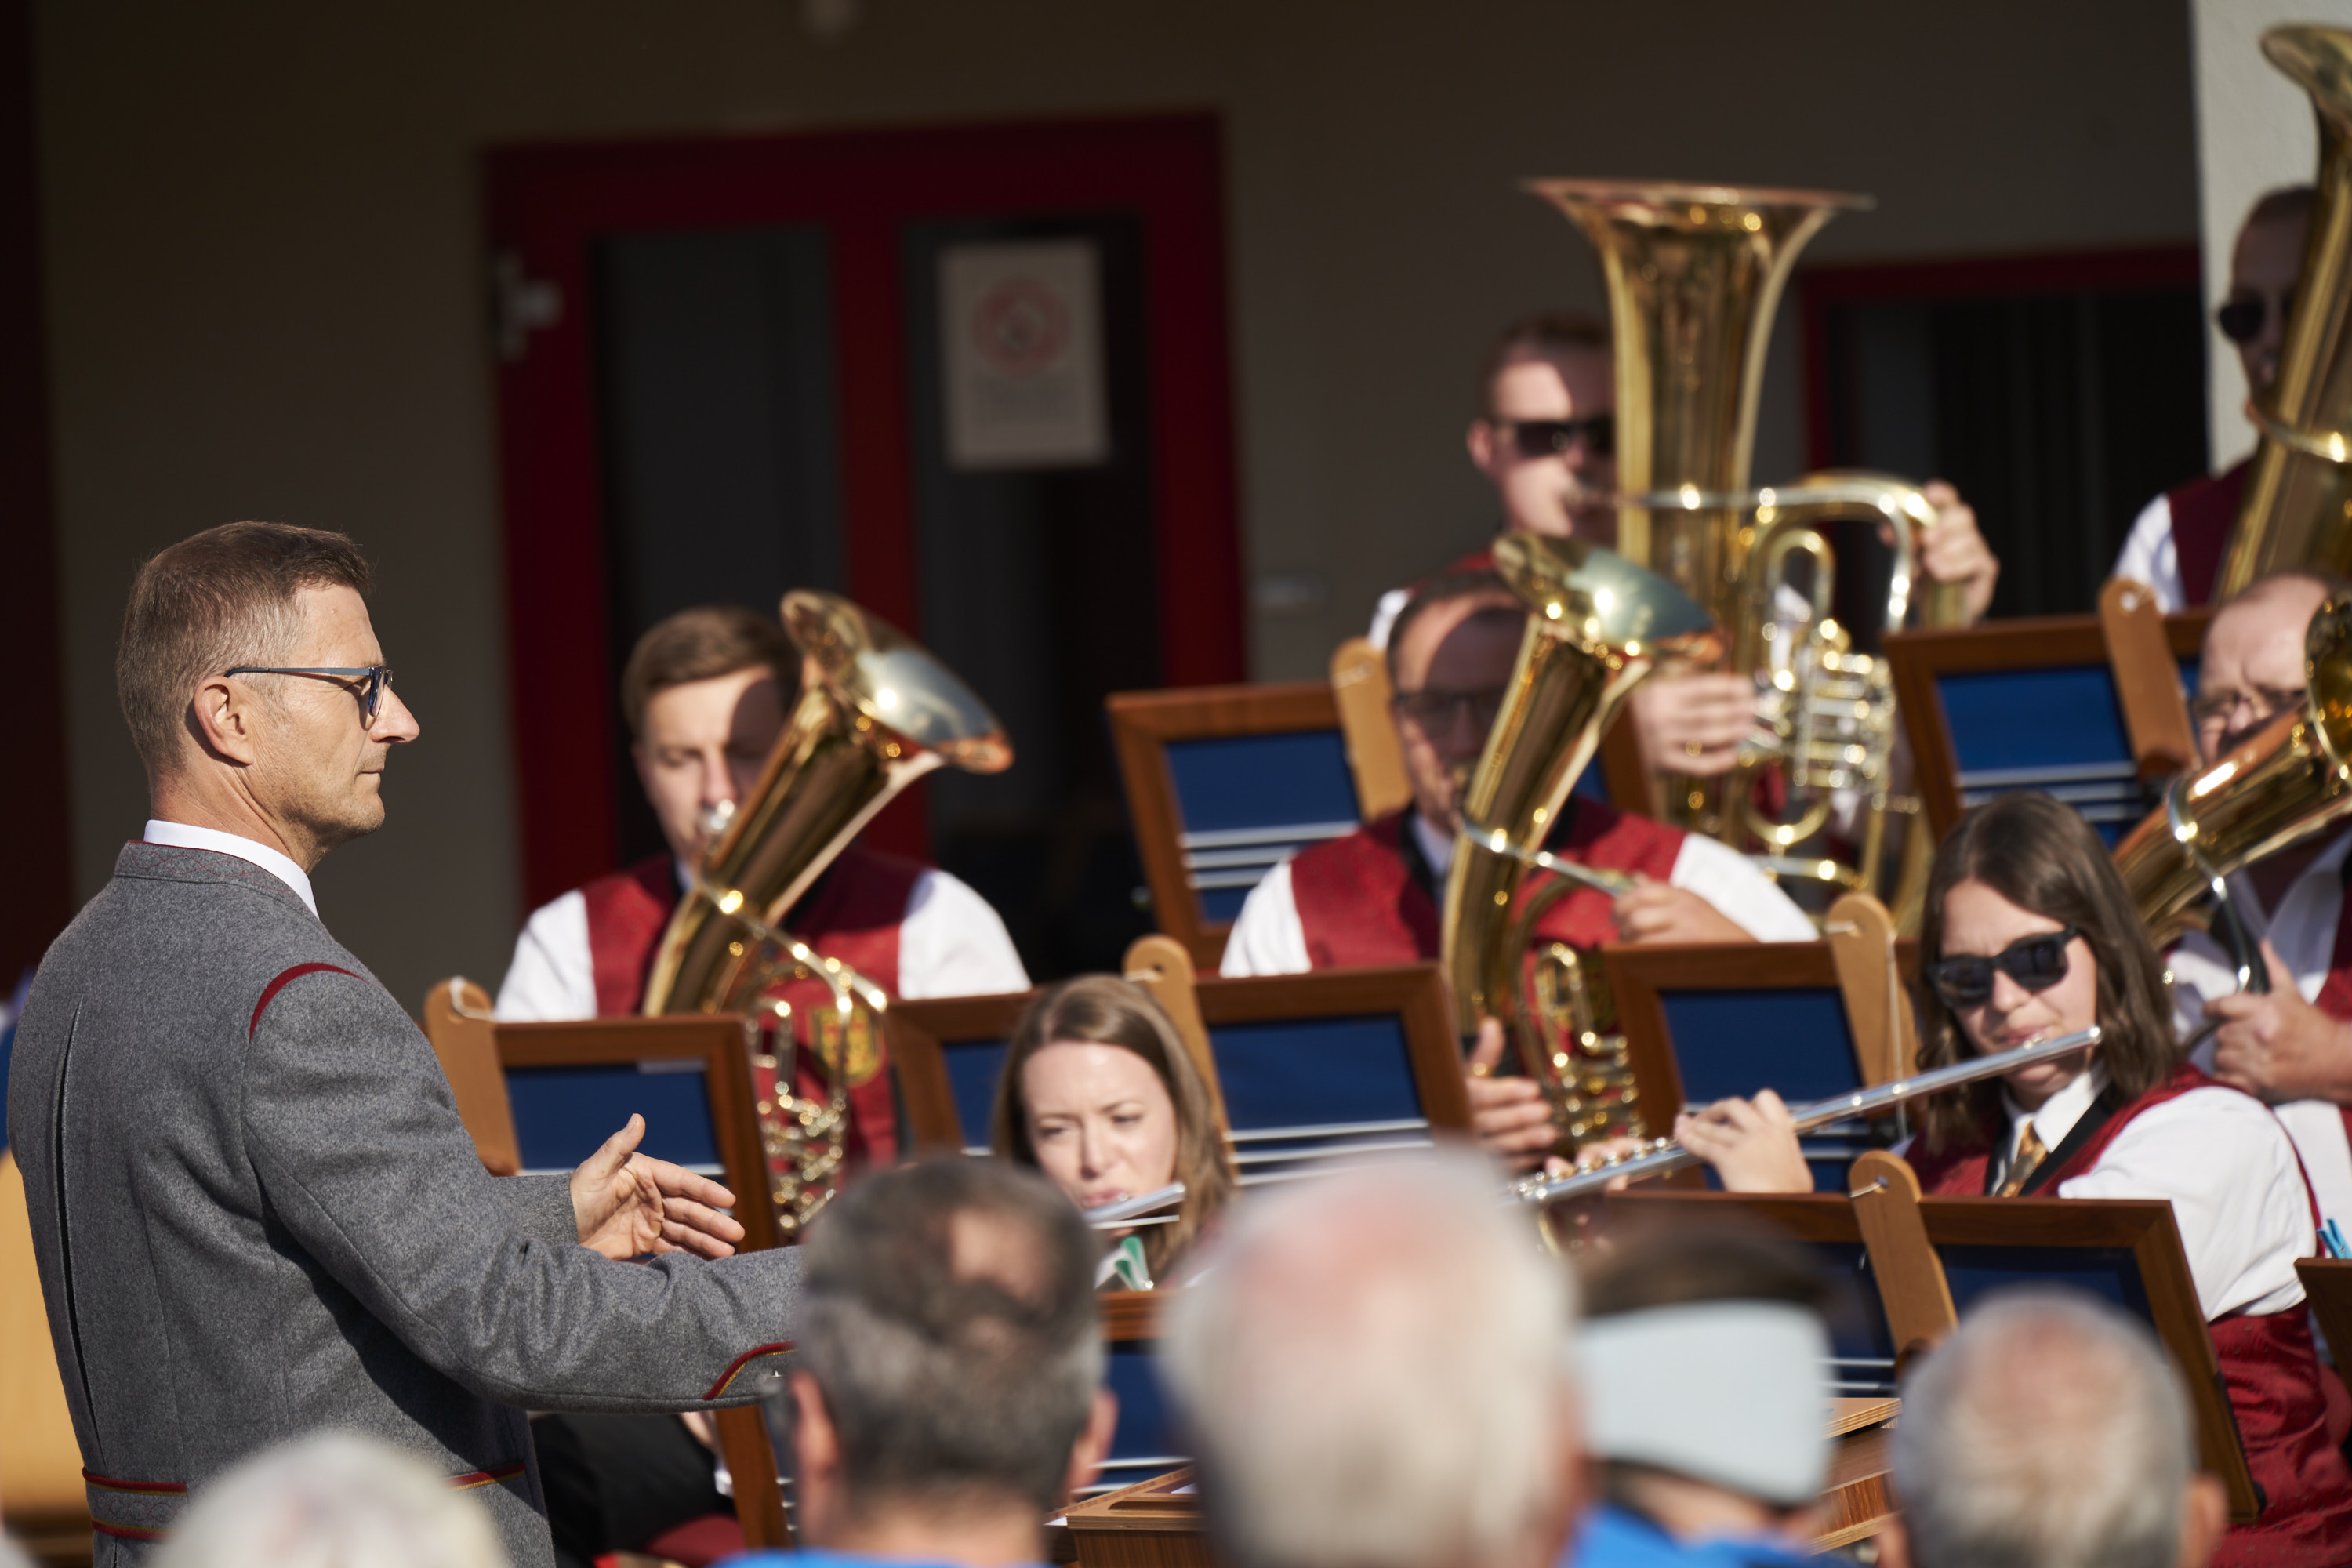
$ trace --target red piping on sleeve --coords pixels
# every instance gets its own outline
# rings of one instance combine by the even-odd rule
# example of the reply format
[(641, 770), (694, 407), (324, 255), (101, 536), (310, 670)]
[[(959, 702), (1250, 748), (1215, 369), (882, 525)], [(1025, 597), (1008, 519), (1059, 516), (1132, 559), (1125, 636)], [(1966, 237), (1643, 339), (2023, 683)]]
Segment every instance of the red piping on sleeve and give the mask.
[(703, 1397), (706, 1402), (720, 1397), (733, 1379), (749, 1362), (763, 1355), (790, 1352), (793, 1347), (793, 1342), (784, 1341), (757, 1346), (736, 1358)]
[(332, 964), (322, 963), (310, 963), (293, 966), (277, 975), (263, 990), (254, 1010), (248, 1027), (248, 1039), (252, 1038), (267, 1008), (281, 989), (295, 979), (315, 973), (334, 973), (355, 978), (352, 972)]

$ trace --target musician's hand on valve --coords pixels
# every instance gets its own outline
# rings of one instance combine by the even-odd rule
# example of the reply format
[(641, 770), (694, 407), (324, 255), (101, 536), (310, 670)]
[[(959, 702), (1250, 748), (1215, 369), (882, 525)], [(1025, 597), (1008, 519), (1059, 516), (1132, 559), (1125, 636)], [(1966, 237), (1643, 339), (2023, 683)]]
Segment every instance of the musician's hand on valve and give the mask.
[(2333, 1018), (2302, 998), (2294, 978), (2266, 940), (2261, 947), (2273, 988), (2268, 994), (2246, 992), (2212, 998), (2204, 1005), (2207, 1017), (2221, 1021), (2214, 1039), (2213, 1077), (2272, 1103), (2305, 1099), (2352, 1100), (2352, 1026)]
[(1755, 728), (1757, 694), (1754, 679), (1746, 674), (1706, 673), (1654, 676), (1635, 689), (1630, 702), (1644, 760), (1651, 768), (1708, 778), (1727, 772), (1736, 764), (1739, 744)]
[(1937, 519), (1919, 542), (1917, 560), (1927, 575), (1938, 582), (1960, 584), (1968, 624), (1979, 622), (1990, 605), (2000, 565), (1979, 531), (1974, 511), (1947, 481), (1932, 480), (1921, 488), (1923, 495), (1936, 510)]
[(1794, 1123), (1784, 1102), (1769, 1088), (1751, 1100), (1729, 1099), (1677, 1115), (1672, 1136), (1715, 1168), (1727, 1191), (1757, 1193), (1793, 1193), (1812, 1191), (1812, 1175), (1802, 1156)]
[(743, 1227), (721, 1209), (734, 1205), (735, 1196), (724, 1186), (675, 1164), (635, 1152), (646, 1128), (642, 1115), (632, 1115), (628, 1122), (572, 1173), (569, 1185), (581, 1244), (612, 1259), (625, 1260), (650, 1253), (682, 1251), (710, 1258), (728, 1258), (744, 1236)]
[(1635, 886), (1619, 897), (1612, 912), (1621, 935), (1629, 942), (1745, 942), (1757, 939), (1695, 892), (1636, 875)]
[(1494, 1076), (1502, 1060), (1506, 1032), (1500, 1021), (1489, 1018), (1481, 1023), (1475, 1046), (1467, 1064), (1465, 1080), (1475, 1134), (1487, 1152), (1515, 1171), (1531, 1169), (1553, 1145), (1555, 1138), (1550, 1109), (1535, 1079), (1523, 1076)]

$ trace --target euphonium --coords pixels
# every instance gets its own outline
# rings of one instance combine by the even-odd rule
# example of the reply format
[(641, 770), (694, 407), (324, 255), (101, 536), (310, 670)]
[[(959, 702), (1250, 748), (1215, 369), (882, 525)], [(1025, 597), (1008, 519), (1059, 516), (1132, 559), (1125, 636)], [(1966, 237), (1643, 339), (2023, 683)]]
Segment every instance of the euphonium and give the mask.
[(1663, 658), (1711, 657), (1716, 650), (1706, 613), (1673, 584), (1607, 551), (1578, 540), (1515, 533), (1496, 540), (1496, 568), (1530, 610), (1515, 668), (1482, 754), (1463, 792), (1454, 855), (1448, 873), (1442, 921), (1442, 964), (1450, 982), (1459, 1031), (1470, 1036), (1484, 1017), (1496, 1016), (1511, 1031), (1523, 1065), (1544, 1088), (1563, 1131), (1575, 1123), (1576, 1065), (1556, 1039), (1549, 1044), (1519, 987), (1530, 931), (1544, 905), (1577, 885), (1564, 876), (1515, 911), (1519, 887), (1620, 703)]
[[(908, 783), (944, 764), (986, 774), (1010, 766), (1013, 751), (996, 719), (973, 691), (921, 647), (842, 597), (798, 589), (782, 599), (782, 624), (803, 658), (800, 697), (745, 805), (726, 817), (665, 932), (647, 985), (645, 1013), (768, 1011), (775, 1018), (775, 1055), (754, 1052), (760, 1120), (779, 1228), (790, 1241), (831, 1195), (842, 1160), (850, 1090), (880, 1068), (879, 1016), (889, 999), (879, 986), (778, 928), (787, 913), (864, 826)], [(767, 993), (801, 978), (821, 983), (831, 999), (807, 1020), (811, 1049), (828, 1092), (823, 1101), (798, 1095), (792, 1009)]]
[[(1828, 614), (1836, 563), (1821, 526), (1848, 517), (1885, 524), (1895, 563), (1880, 630), (1898, 629), (1911, 613), (1914, 537), (1934, 521), (1934, 509), (1916, 487), (1881, 475), (1815, 474), (1777, 492), (1748, 490), (1759, 392), (1772, 316), (1798, 251), (1839, 211), (1868, 207), (1867, 197), (1819, 192), (1574, 180), (1540, 180), (1528, 185), (1574, 221), (1599, 251), (1608, 288), (1615, 353), (1619, 551), (1681, 586), (1725, 629), (1736, 670), (1758, 681), (1762, 726), (1735, 771), (1712, 780), (1667, 773), (1666, 815), (1738, 847), (1759, 840), (1767, 870), (1857, 887), (1876, 883), (1885, 814), (1916, 805), (1892, 798), (1887, 780), (1895, 731), (1891, 681), (1883, 658), (1853, 651), (1851, 635)], [(1857, 789), (1864, 806), (1862, 866), (1851, 869), (1794, 852), (1827, 823), (1832, 791)], [(1777, 762), (1789, 785), (1784, 808), (1768, 815), (1754, 802), (1754, 772)], [(1957, 593), (1931, 595), (1921, 619), (1938, 625), (1959, 619)]]
[(2246, 411), (2262, 436), (2214, 592), (2214, 603), (2223, 602), (2270, 572), (2300, 568), (2352, 574), (2352, 32), (2309, 26), (2283, 26), (2267, 31), (2261, 45), (2269, 60), (2307, 91), (2315, 112), (2320, 149), (2315, 208), (2281, 353), (2277, 380), (2268, 407), (2250, 398)]

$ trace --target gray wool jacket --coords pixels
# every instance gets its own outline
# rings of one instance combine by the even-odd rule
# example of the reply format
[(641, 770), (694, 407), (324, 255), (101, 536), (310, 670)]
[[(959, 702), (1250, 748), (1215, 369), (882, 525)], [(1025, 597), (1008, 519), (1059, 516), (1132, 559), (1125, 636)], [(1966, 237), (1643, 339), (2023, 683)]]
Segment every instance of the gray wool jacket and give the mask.
[(660, 1411), (742, 1401), (790, 1340), (800, 1284), (796, 1252), (616, 1264), (580, 1246), (564, 1177), (493, 1179), (481, 1167), (430, 1045), (389, 994), (278, 878), (232, 856), (134, 843), (122, 850), (112, 879), (51, 946), (37, 973), (16, 1040), (7, 1105), (9, 1138), (22, 1168), (52, 1339), (88, 1474), (99, 1564), (132, 1563), (204, 1482), (257, 1448), (320, 1428), (358, 1429), (422, 1456), (486, 1503), (517, 1568), (553, 1563), (526, 1409)]

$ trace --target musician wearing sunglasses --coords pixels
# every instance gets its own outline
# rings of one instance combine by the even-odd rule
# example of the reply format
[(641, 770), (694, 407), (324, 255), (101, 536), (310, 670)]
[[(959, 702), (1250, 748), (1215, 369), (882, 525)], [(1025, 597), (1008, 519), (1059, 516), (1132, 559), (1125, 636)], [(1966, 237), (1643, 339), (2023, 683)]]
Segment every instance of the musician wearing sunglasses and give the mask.
[[(2273, 190), (2256, 201), (2241, 227), (2232, 253), (2230, 289), (2215, 313), (2215, 329), (2237, 350), (2248, 397), (2267, 404), (2276, 379), (2287, 318), (2301, 267), (2315, 196), (2312, 186), (2300, 185)], [(2136, 520), (2111, 574), (2149, 584), (2166, 612), (2208, 602), (2252, 462), (2252, 453), (2219, 474), (2196, 478), (2153, 499)]]
[[(2294, 1261), (2316, 1253), (2315, 1206), (2288, 1135), (2261, 1101), (2211, 1079), (2184, 1059), (2168, 1016), (2162, 969), (2103, 843), (2075, 811), (2041, 794), (2003, 795), (1967, 815), (1937, 850), (1921, 932), (1920, 1067), (1932, 1068), (2098, 1025), (2102, 1042), (2079, 1057), (2035, 1061), (2001, 1078), (1914, 1104), (1918, 1134), (1905, 1150), (1927, 1193), (2168, 1200), (2254, 1476), (2268, 1501), (2260, 1519), (2233, 1530), (2214, 1561), (2230, 1568), (2259, 1563), (2314, 1568), (2352, 1561), (2352, 1472), (2327, 1436), (2319, 1371)], [(1679, 1116), (1674, 1135), (1711, 1162), (1734, 1191), (1807, 1191), (1812, 1185), (1784, 1106), (1769, 1092)]]

